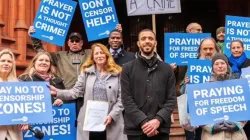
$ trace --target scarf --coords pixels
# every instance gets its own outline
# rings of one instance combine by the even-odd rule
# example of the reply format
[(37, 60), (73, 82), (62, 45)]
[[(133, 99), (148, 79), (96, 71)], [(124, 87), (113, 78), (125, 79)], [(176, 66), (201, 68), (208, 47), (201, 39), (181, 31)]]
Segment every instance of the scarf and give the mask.
[(217, 45), (219, 48), (222, 54), (224, 53), (224, 42), (219, 42), (218, 40)]
[(49, 80), (53, 77), (49, 74), (42, 74), (38, 72), (34, 73), (46, 81), (51, 81)]
[(230, 62), (232, 66), (231, 65), (232, 69), (232, 72), (235, 73), (239, 73), (237, 74), (241, 75), (241, 69), (242, 65), (246, 60), (247, 58), (244, 52), (243, 52), (241, 56), (239, 57), (234, 57), (232, 54), (229, 58), (229, 62)]

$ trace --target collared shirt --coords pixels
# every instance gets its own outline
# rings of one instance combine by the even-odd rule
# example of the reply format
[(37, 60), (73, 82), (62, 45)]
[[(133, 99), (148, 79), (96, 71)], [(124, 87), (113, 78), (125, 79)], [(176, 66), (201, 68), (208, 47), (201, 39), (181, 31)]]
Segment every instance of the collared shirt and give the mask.
[[(118, 54), (122, 51), (121, 46), (120, 48), (116, 50), (117, 54)], [(110, 50), (110, 52), (112, 55), (115, 50), (110, 47), (109, 52)]]

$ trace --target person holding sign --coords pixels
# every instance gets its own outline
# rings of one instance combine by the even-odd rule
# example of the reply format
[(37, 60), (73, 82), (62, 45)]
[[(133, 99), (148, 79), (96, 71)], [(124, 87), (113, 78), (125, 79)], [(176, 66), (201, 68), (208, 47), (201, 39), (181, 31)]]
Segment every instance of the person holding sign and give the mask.
[[(228, 140), (247, 140), (246, 134), (245, 133), (243, 129), (242, 129), (245, 124), (245, 122), (232, 122), (224, 120), (224, 121), (219, 122), (214, 124), (204, 126), (203, 128), (202, 135), (201, 139), (204, 140), (223, 140), (221, 139)], [(222, 81), (236, 78), (235, 75), (232, 74), (231, 69), (229, 65), (228, 60), (226, 56), (220, 53), (218, 53), (214, 55), (212, 59), (212, 71), (213, 71), (211, 80), (214, 81)]]
[(230, 45), (231, 56), (229, 58), (229, 63), (232, 68), (232, 72), (238, 75), (239, 77), (241, 74), (241, 69), (250, 66), (250, 58), (249, 60), (244, 52), (244, 46), (242, 41), (240, 40), (233, 40)]
[[(56, 72), (57, 76), (61, 77), (64, 81), (65, 88), (68, 89), (72, 88), (75, 84), (77, 80), (78, 75), (80, 75), (80, 69), (82, 65), (87, 59), (90, 55), (91, 51), (90, 49), (85, 49), (83, 48), (84, 42), (80, 33), (76, 32), (74, 32), (69, 35), (69, 40), (68, 38), (67, 44), (69, 47), (69, 51), (61, 51), (54, 53), (55, 52), (50, 52), (52, 59), (52, 64), (57, 68)], [(42, 45), (41, 40), (34, 38), (32, 38), (32, 46), (36, 52), (38, 52), (45, 51)], [(79, 111), (83, 104), (83, 100), (80, 96), (76, 101), (76, 115), (78, 116)], [(34, 26), (30, 26), (28, 33), (29, 35), (35, 32)], [(119, 23), (116, 27), (117, 31), (122, 31), (121, 25)]]
[[(19, 79), (23, 81), (46, 81), (50, 83), (52, 85), (59, 89), (65, 89), (65, 87), (62, 79), (56, 76), (55, 69), (55, 68), (52, 64), (52, 60), (50, 54), (47, 52), (39, 52), (32, 60), (27, 68), (23, 74), (19, 76)], [(54, 97), (51, 97), (53, 105), (57, 106), (61, 106), (63, 103), (64, 102), (60, 99), (54, 99)]]
[[(220, 51), (216, 44), (216, 42), (213, 38), (209, 37), (210, 38), (204, 38), (206, 39), (202, 40), (198, 49), (198, 58), (196, 59), (205, 60), (211, 60), (212, 56)], [(185, 134), (187, 135), (188, 139), (189, 140), (194, 140), (192, 139), (199, 140), (200, 140), (201, 136), (201, 132), (202, 132), (201, 128), (199, 128), (195, 130), (197, 132), (194, 134), (192, 134), (185, 129)], [(186, 86), (186, 84), (188, 84), (190, 79), (188, 77), (186, 72), (184, 80), (180, 83), (180, 92), (181, 94), (185, 94)]]
[[(111, 53), (113, 57), (115, 62), (119, 65), (121, 66), (126, 63), (134, 59), (135, 59), (135, 54), (131, 52), (126, 51), (123, 44), (123, 38), (122, 33), (118, 30), (114, 30), (110, 32), (108, 41), (108, 45), (110, 52)], [(119, 23), (119, 25), (121, 29), (121, 25)]]
[(155, 33), (149, 29), (145, 29), (139, 32), (137, 44), (140, 50), (136, 59), (129, 62), (123, 66), (123, 70), (121, 75), (122, 97), (122, 102), (125, 109), (124, 116), (124, 125), (125, 123), (124, 131), (128, 136), (128, 140), (168, 140), (169, 136), (171, 121), (171, 114), (176, 104), (175, 81), (175, 76), (173, 70), (170, 65), (158, 59), (156, 53), (153, 51), (157, 44)]
[[(229, 58), (229, 63), (232, 68), (233, 73), (236, 73), (239, 77), (241, 74), (241, 69), (244, 68), (249, 67), (250, 65), (250, 59), (246, 57), (246, 54), (244, 52), (244, 45), (242, 41), (240, 40), (233, 40), (230, 45), (231, 56)], [(248, 138), (250, 138), (250, 122), (248, 121), (244, 128), (244, 129), (246, 133)]]
[[(0, 52), (0, 82), (17, 82), (18, 80), (16, 77), (16, 70), (15, 59), (14, 55), (10, 50), (6, 49), (5, 49), (1, 51)], [(24, 131), (28, 130), (29, 125), (27, 124), (23, 125), (8, 125), (0, 126), (0, 140), (23, 140), (22, 133), (22, 131)]]
[[(73, 88), (68, 90), (60, 90), (51, 85), (49, 85), (52, 95), (56, 95), (56, 97), (65, 100), (70, 100), (75, 99), (84, 94), (84, 104), (79, 113), (78, 119), (77, 132), (77, 140), (126, 140), (126, 136), (124, 135), (122, 130), (123, 126), (123, 118), (122, 114), (123, 108), (121, 101), (121, 97), (120, 80), (119, 76), (122, 69), (120, 66), (115, 63), (108, 49), (103, 45), (99, 43), (94, 43), (91, 47), (92, 52), (91, 55), (86, 62), (82, 65), (82, 71), (78, 78), (78, 80)], [(100, 129), (104, 124), (106, 127), (106, 131), (102, 131)], [(98, 105), (103, 104), (103, 107)], [(100, 131), (102, 132), (94, 132), (96, 131)]]
[[(212, 37), (208, 37), (210, 38), (204, 38), (206, 39), (202, 40), (198, 49), (198, 58), (196, 59), (205, 60), (211, 60), (212, 56), (216, 53), (220, 52), (219, 48), (217, 47), (216, 42)], [(187, 73), (185, 74), (185, 78), (180, 84), (180, 93), (183, 94), (185, 93), (185, 88), (187, 83), (189, 83), (189, 78), (187, 77)]]
[[(83, 49), (83, 46), (84, 42), (80, 33), (76, 32), (74, 32), (69, 35), (69, 40), (68, 38), (67, 44), (69, 47), (69, 51), (50, 52), (50, 54), (52, 58), (52, 63), (56, 68), (56, 74), (63, 79), (64, 79), (64, 84), (66, 89), (69, 89), (73, 87), (77, 80), (77, 78), (80, 73), (80, 69), (81, 65), (85, 62), (90, 54), (90, 49)], [(34, 38), (32, 38), (32, 46), (36, 52), (38, 52), (45, 51), (42, 45), (41, 40)], [(76, 114), (77, 116), (83, 103), (81, 102), (83, 101), (82, 97), (79, 97), (76, 101)], [(34, 26), (30, 26), (28, 33), (29, 35), (35, 32)]]

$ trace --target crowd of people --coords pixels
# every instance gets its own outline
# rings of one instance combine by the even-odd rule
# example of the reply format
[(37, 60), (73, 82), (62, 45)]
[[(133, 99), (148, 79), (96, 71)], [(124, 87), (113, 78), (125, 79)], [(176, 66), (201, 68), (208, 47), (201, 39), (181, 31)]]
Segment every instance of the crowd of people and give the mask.
[[(212, 60), (212, 72), (211, 81), (220, 81), (241, 78), (241, 68), (245, 68), (250, 66), (249, 60), (244, 52), (244, 46), (242, 40), (235, 40), (231, 41), (230, 46), (230, 50), (231, 54), (230, 57), (226, 57), (223, 53), (224, 53), (224, 47), (225, 27), (219, 27), (216, 31), (216, 35), (217, 43), (214, 38), (209, 37), (202, 40), (199, 47), (197, 51), (198, 55), (197, 59), (206, 60)], [(190, 125), (184, 124), (186, 139), (189, 140), (208, 140), (212, 139), (235, 140), (233, 139), (241, 140), (245, 140), (250, 139), (250, 135), (249, 122), (218, 122), (218, 123), (205, 126), (194, 126), (190, 128)], [(197, 23), (192, 23), (187, 26), (187, 33), (202, 33), (202, 27)], [(186, 84), (190, 83), (186, 72), (184, 80), (180, 84), (180, 94), (186, 94)]]
[[(95, 43), (91, 45), (91, 49), (83, 49), (84, 42), (81, 35), (76, 32), (71, 33), (67, 42), (70, 51), (61, 51), (54, 53), (50, 53), (45, 51), (40, 40), (33, 38), (33, 47), (37, 53), (24, 72), (17, 79), (15, 63), (15, 58), (12, 52), (7, 49), (0, 51), (0, 82), (19, 81), (46, 81), (50, 83), (49, 87), (51, 92), (51, 101), (54, 106), (60, 106), (65, 103), (76, 103), (76, 114), (78, 118), (76, 122), (77, 132), (77, 140), (164, 140), (168, 140), (171, 126), (171, 115), (176, 105), (176, 86), (180, 86), (180, 94), (186, 94), (186, 84), (190, 83), (187, 73), (180, 85), (176, 85), (176, 80), (174, 71), (177, 67), (174, 63), (170, 64), (163, 62), (154, 50), (157, 45), (156, 35), (151, 29), (142, 29), (138, 34), (138, 38), (137, 45), (140, 51), (135, 54), (131, 52), (126, 51), (123, 43), (122, 30), (121, 25), (117, 25), (116, 29), (110, 32), (107, 46), (100, 43)], [(223, 54), (224, 50), (224, 41), (225, 31), (224, 27), (219, 27), (216, 32), (216, 37), (217, 41), (211, 37), (203, 39), (197, 51), (198, 59), (212, 60), (212, 81), (220, 81), (240, 78), (241, 74), (241, 69), (250, 66), (250, 61), (244, 52), (244, 47), (242, 41), (238, 40), (233, 40), (230, 45), (231, 56), (228, 58)], [(194, 126), (184, 127), (187, 140), (210, 140), (214, 139), (225, 140), (245, 140), (249, 138), (248, 121), (237, 122), (222, 121), (217, 123), (203, 126)], [(101, 132), (83, 131), (83, 125), (85, 118), (87, 104), (89, 100), (106, 102), (108, 105), (108, 113), (104, 122), (106, 129)], [(22, 131), (28, 130), (29, 124), (21, 125), (0, 126), (0, 140), (22, 140)], [(202, 27), (197, 23), (190, 23), (186, 29), (186, 33), (202, 33)], [(35, 29), (31, 26), (29, 30), (29, 34), (35, 33)]]

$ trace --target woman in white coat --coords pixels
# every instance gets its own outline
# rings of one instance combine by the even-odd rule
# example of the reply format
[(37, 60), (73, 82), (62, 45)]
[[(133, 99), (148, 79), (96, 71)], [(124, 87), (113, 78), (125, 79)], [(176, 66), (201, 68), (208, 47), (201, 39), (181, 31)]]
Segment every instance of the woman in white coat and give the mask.
[[(18, 81), (16, 75), (16, 71), (15, 58), (13, 54), (10, 50), (6, 49), (5, 49), (1, 51), (0, 52), (0, 82), (14, 82)], [(28, 129), (28, 125), (27, 124), (25, 125), (4, 125), (0, 126), (0, 140), (23, 140), (22, 133), (22, 131), (26, 131)], [(1, 120), (1, 116), (0, 118)]]
[[(115, 63), (111, 55), (106, 47), (99, 43), (97, 43), (92, 45), (91, 49), (92, 51), (91, 55), (87, 61), (83, 64), (82, 69), (82, 73), (79, 75), (78, 80), (73, 88), (69, 90), (60, 90), (50, 85), (51, 94), (63, 100), (70, 100), (75, 99), (81, 95), (84, 95), (84, 104), (79, 112), (77, 130), (77, 140), (123, 140), (128, 138), (123, 134), (123, 129), (124, 123), (122, 114), (123, 108), (121, 101), (120, 78), (119, 78), (122, 68)], [(106, 130), (102, 132), (91, 132), (83, 130), (83, 125), (85, 118), (87, 102), (88, 100), (95, 101), (103, 101), (107, 103), (109, 107), (107, 116), (105, 121), (102, 123), (106, 125)]]

